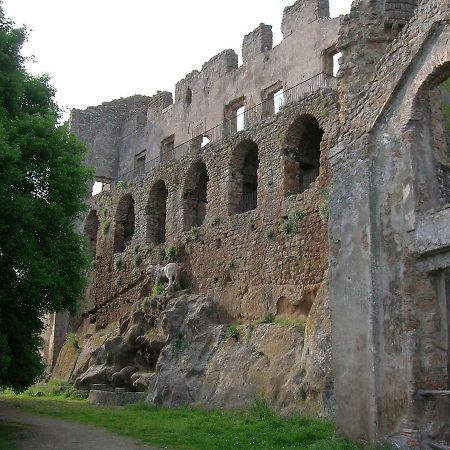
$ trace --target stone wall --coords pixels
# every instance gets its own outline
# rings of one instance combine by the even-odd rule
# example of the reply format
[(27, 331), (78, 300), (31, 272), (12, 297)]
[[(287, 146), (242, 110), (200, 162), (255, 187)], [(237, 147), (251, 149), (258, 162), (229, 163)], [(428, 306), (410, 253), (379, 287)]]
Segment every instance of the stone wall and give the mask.
[[(319, 208), (325, 201), (323, 193), (328, 181), (327, 150), (334, 142), (337, 132), (337, 112), (336, 97), (333, 91), (318, 92), (301, 102), (287, 107), (274, 119), (270, 119), (229, 138), (219, 144), (208, 144), (200, 154), (188, 155), (181, 160), (167, 166), (156, 169), (143, 178), (120, 184), (92, 198), (89, 207), (97, 212), (100, 223), (97, 245), (96, 265), (90, 295), (94, 300), (95, 310), (90, 311), (91, 319), (103, 326), (120, 318), (129, 305), (148, 295), (151, 288), (145, 268), (148, 263), (163, 263), (167, 259), (162, 255), (172, 244), (176, 251), (175, 259), (182, 264), (184, 287), (195, 291), (214, 293), (231, 319), (259, 320), (268, 310), (275, 316), (278, 308), (291, 308), (306, 316), (327, 266), (326, 227), (319, 214)], [(317, 180), (302, 194), (293, 194), (285, 191), (286, 178), (293, 175), (286, 172), (288, 150), (286, 141), (298, 118), (306, 115), (315, 117), (324, 131), (321, 147), (321, 169)], [(233, 154), (241, 143), (250, 140), (257, 144), (259, 156), (258, 181), (258, 205), (256, 209), (242, 214), (228, 215), (228, 205), (235, 193), (229, 190), (233, 167), (229, 165)], [(183, 218), (185, 209), (191, 207), (185, 200), (186, 184), (191, 168), (200, 161), (205, 164), (208, 176), (206, 217), (202, 226), (197, 229), (185, 230)], [(165, 242), (158, 245), (151, 238), (152, 221), (148, 214), (149, 201), (154, 203), (151, 194), (153, 186), (163, 181), (168, 191)], [(134, 201), (135, 229), (132, 239), (122, 253), (114, 253), (115, 243), (121, 232), (121, 223), (117, 213), (120, 200), (131, 195)], [(298, 230), (289, 231), (283, 227), (296, 212), (299, 216), (295, 224)]]
[[(430, 212), (441, 205), (436, 165), (438, 127), (436, 123), (438, 109), (429, 92), (449, 76), (448, 26), (449, 2), (421, 1), (410, 22), (397, 34), (373, 42), (374, 54), (384, 53), (379, 60), (371, 58), (371, 41), (366, 41), (365, 56), (360, 55), (357, 42), (343, 49), (345, 66), (341, 73), (339, 90), (346, 93), (341, 114), (342, 134), (336, 147), (329, 151), (331, 176), (329, 241), (330, 271), (330, 300), (332, 312), (335, 383), (338, 428), (354, 438), (365, 436), (374, 441), (388, 435), (402, 448), (424, 448), (431, 441), (448, 442), (449, 404), (434, 397), (425, 398), (418, 394), (421, 390), (446, 390), (448, 385), (448, 338), (444, 339), (449, 318), (445, 308), (446, 296), (442, 288), (447, 258), (446, 237), (430, 232), (433, 221)], [(372, 21), (372, 36), (385, 34), (383, 20)], [(419, 244), (428, 241), (441, 256), (424, 251)], [(348, 22), (349, 27), (340, 33), (360, 33), (360, 29)], [(357, 6), (367, 13), (368, 3), (361, 1)], [(350, 419), (355, 410), (360, 413)], [(355, 67), (365, 68), (358, 72)]]
[[(111, 189), (88, 200), (91, 218), (84, 226), (97, 253), (85, 302), (83, 329), (107, 330), (152, 293), (153, 281), (145, 271), (148, 264), (176, 260), (182, 267), (182, 287), (213, 297), (223, 322), (239, 321), (248, 326), (265, 316), (307, 319), (318, 328), (305, 334), (304, 377), (325, 394), (317, 408), (334, 409), (329, 383), (333, 383), (338, 431), (357, 440), (376, 442), (388, 436), (400, 448), (424, 448), (449, 442), (449, 403), (428, 392), (448, 390), (449, 385), (450, 211), (447, 204), (449, 188), (448, 134), (443, 123), (441, 83), (450, 77), (450, 5), (448, 0), (397, 1), (383, 0), (356, 0), (346, 18), (329, 20), (327, 0), (298, 1), (283, 12), (283, 42), (272, 49), (270, 26), (263, 24), (244, 38), (242, 67), (232, 49), (219, 54), (177, 83), (174, 105), (170, 93), (122, 100), (72, 114), (73, 130), (86, 142), (99, 176), (115, 181)], [(337, 92), (332, 82), (320, 83), (314, 76), (330, 68), (330, 58), (337, 49), (342, 52)], [(260, 104), (282, 87), (286, 101), (279, 113)], [(220, 124), (242, 106), (246, 108), (243, 131)], [(317, 350), (322, 341), (327, 350), (331, 339), (334, 366)], [(146, 157), (145, 173), (136, 176), (137, 155)], [(331, 321), (317, 312), (319, 290), (321, 311), (328, 311), (327, 291), (330, 297)], [(166, 355), (168, 372), (179, 366)], [(96, 247), (91, 237), (98, 217)], [(95, 357), (84, 354), (82, 368)], [(307, 89), (298, 96), (298, 82)]]

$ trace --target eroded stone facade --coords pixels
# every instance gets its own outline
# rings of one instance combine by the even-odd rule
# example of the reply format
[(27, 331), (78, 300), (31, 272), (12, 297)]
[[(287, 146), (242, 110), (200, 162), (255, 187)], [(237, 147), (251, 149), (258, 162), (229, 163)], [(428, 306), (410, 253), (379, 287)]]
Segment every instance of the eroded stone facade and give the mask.
[[(209, 295), (215, 301), (222, 323), (250, 325), (266, 317), (288, 320), (306, 319), (305, 339), (290, 338), (302, 347), (302, 356), (283, 383), (283, 401), (277, 397), (276, 382), (259, 382), (262, 391), (274, 404), (312, 410), (335, 416), (339, 431), (351, 437), (373, 442), (388, 437), (404, 448), (422, 448), (449, 440), (449, 303), (450, 293), (449, 174), (448, 91), (440, 84), (450, 77), (450, 5), (448, 0), (356, 0), (349, 16), (329, 20), (327, 0), (300, 0), (285, 10), (282, 26), (284, 40), (272, 50), (271, 26), (263, 24), (243, 39), (243, 66), (237, 67), (237, 54), (227, 49), (177, 83), (174, 104), (170, 93), (162, 92), (151, 98), (134, 96), (72, 113), (72, 129), (89, 148), (88, 162), (96, 167), (96, 180), (106, 182), (107, 189), (88, 200), (90, 210), (83, 225), (96, 261), (84, 306), (80, 333), (85, 336), (112, 326), (150, 297), (154, 282), (146, 275), (145, 265), (176, 260), (182, 267), (182, 286), (195, 294)], [(202, 367), (206, 374), (238, 349), (216, 343), (217, 351)], [(178, 364), (171, 359), (169, 348), (160, 361), (160, 373), (171, 373)], [(332, 76), (332, 57), (338, 51), (343, 52), (337, 81)], [(211, 394), (223, 406), (231, 397), (222, 384), (221, 393)], [(76, 376), (94, 364), (84, 352)], [(265, 342), (265, 329), (257, 329), (254, 346)], [(258, 380), (252, 371), (251, 386), (257, 390)], [(287, 336), (273, 327), (273, 336)], [(244, 107), (242, 119), (234, 117)], [(315, 300), (320, 291), (320, 308)], [(186, 370), (194, 363), (191, 355)], [(204, 397), (195, 392), (196, 402)]]

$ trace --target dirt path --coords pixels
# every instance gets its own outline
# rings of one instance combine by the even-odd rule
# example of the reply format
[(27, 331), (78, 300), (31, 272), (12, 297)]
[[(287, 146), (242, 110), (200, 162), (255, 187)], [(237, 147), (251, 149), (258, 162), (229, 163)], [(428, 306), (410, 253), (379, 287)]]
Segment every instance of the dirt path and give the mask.
[(34, 415), (29, 413), (23, 412), (6, 402), (0, 400), (0, 424), (17, 424), (21, 426), (13, 434), (17, 447), (21, 450), (156, 450), (156, 449), (137, 443), (132, 439), (121, 437), (101, 428), (97, 428), (92, 426)]

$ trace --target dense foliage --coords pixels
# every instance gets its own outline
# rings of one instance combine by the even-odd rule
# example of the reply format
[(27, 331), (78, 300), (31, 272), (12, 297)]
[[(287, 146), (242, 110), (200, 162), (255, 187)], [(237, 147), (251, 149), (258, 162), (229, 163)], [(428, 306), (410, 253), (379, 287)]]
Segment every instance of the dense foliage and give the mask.
[(53, 99), (54, 94), (46, 76), (34, 77), (26, 72), (20, 50), (26, 36), (25, 30), (16, 28), (4, 15), (0, 2), (0, 388), (11, 387), (16, 390), (24, 389), (40, 375), (43, 369), (39, 354), (42, 328), (41, 318), (47, 313), (65, 310), (73, 311), (85, 285), (85, 270), (87, 263), (83, 240), (74, 230), (74, 222), (82, 210), (89, 170), (81, 165), (85, 149), (68, 131), (65, 126), (58, 126), (58, 109)]

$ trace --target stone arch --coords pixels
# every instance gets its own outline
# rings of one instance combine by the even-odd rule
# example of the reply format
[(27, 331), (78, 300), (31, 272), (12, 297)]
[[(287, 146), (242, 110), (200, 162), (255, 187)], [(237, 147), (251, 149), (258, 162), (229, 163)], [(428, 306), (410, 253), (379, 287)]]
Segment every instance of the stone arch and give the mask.
[(200, 160), (193, 164), (188, 171), (186, 177), (183, 192), (183, 225), (185, 232), (194, 226), (201, 226), (205, 220), (207, 207), (207, 191), (209, 179), (208, 175), (207, 168), (204, 162)]
[(297, 117), (291, 125), (286, 133), (283, 152), (285, 157), (284, 172), (284, 191), (286, 195), (297, 194), (304, 192), (318, 178), (320, 171), (320, 167), (321, 145), (324, 131), (316, 118), (308, 113)]
[(162, 180), (158, 180), (153, 185), (150, 191), (146, 207), (147, 227), (147, 241), (155, 246), (163, 243), (166, 241), (166, 223), (167, 205), (168, 191), (165, 182)]
[(189, 86), (186, 90), (185, 97), (185, 104), (186, 106), (190, 106), (192, 102), (192, 91), (190, 87)]
[(253, 140), (247, 139), (242, 141), (234, 148), (231, 156), (229, 172), (228, 210), (230, 215), (242, 213), (255, 209), (257, 205), (258, 179), (259, 157), (259, 149), (257, 144)]
[(409, 115), (403, 130), (403, 143), (410, 148), (414, 166), (415, 178), (414, 188), (416, 195), (416, 209), (424, 211), (450, 203), (450, 138), (448, 113), (450, 112), (450, 84), (445, 84), (450, 78), (450, 60), (433, 68), (426, 67), (415, 81), (419, 86), (408, 109)]
[(115, 217), (114, 249), (115, 252), (123, 252), (127, 246), (131, 243), (135, 230), (135, 207), (134, 200), (131, 194), (125, 194), (119, 201)]
[(84, 235), (86, 236), (89, 248), (91, 253), (94, 259), (96, 256), (97, 242), (98, 236), (99, 224), (98, 215), (96, 210), (91, 210), (88, 215), (85, 222), (84, 231)]

